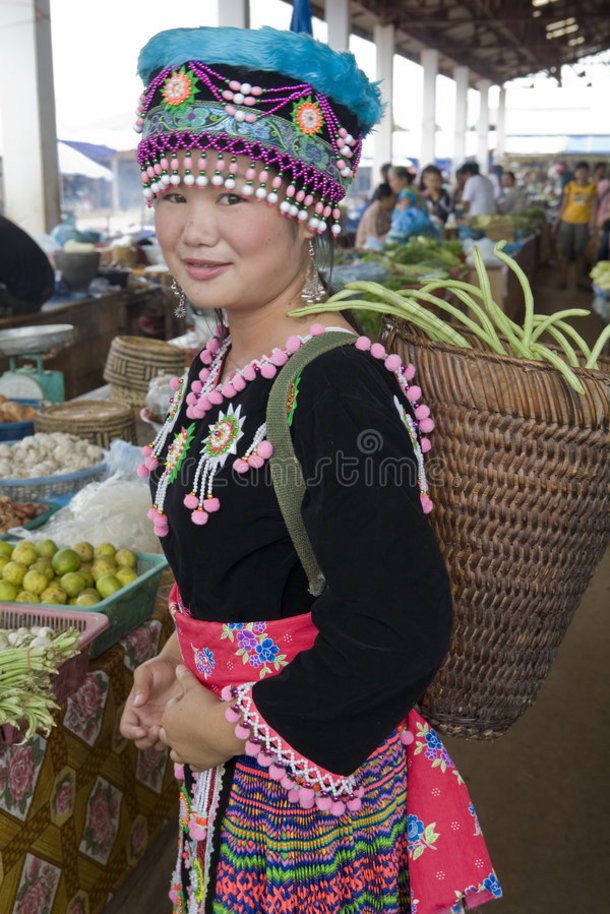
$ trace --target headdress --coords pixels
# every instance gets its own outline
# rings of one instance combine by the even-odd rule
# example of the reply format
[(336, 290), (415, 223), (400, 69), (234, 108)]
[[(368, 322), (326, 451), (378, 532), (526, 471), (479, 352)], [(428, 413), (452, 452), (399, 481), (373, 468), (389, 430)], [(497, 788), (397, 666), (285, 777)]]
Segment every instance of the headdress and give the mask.
[[(238, 192), (277, 204), (284, 215), (310, 220), (310, 227), (324, 233), (331, 215), (335, 221), (331, 231), (340, 234), (338, 203), (346, 194), (360, 159), (363, 138), (380, 118), (381, 108), (378, 85), (371, 84), (349, 52), (339, 53), (305, 34), (265, 28), (257, 30), (203, 27), (162, 31), (152, 38), (140, 52), (138, 71), (146, 87), (140, 99), (136, 128), (143, 135), (138, 147), (144, 194), (149, 201), (182, 182), (187, 185), (236, 187), (236, 156), (249, 156), (250, 163)], [(185, 150), (183, 166), (178, 162), (177, 151)]]

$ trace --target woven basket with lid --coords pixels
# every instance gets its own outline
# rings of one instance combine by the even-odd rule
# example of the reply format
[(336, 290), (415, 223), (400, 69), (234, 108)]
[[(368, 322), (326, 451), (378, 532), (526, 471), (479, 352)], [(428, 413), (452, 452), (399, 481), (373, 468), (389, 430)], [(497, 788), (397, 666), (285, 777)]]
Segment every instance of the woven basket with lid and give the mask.
[(120, 403), (104, 400), (85, 400), (70, 401), (46, 407), (37, 411), (34, 423), (36, 432), (67, 432), (86, 439), (99, 446), (108, 448), (112, 440), (121, 438), (136, 445), (136, 426), (134, 412), (131, 407)]
[(586, 390), (579, 396), (550, 365), (483, 351), (476, 338), (468, 336), (472, 350), (431, 342), (420, 330), (398, 319), (388, 318), (381, 336), (385, 346), (417, 367), (417, 381), (436, 424), (427, 469), (435, 509), (430, 516), (448, 567), (454, 600), (455, 617), (450, 652), (420, 704), (423, 715), (443, 734), (487, 739), (505, 733), (534, 700), (610, 537), (610, 369), (606, 361), (602, 371), (575, 369)]
[(112, 340), (105, 365), (103, 377), (110, 385), (110, 398), (136, 406), (144, 406), (150, 380), (161, 374), (181, 375), (184, 369), (184, 351), (178, 347), (160, 340), (134, 336), (119, 336)]

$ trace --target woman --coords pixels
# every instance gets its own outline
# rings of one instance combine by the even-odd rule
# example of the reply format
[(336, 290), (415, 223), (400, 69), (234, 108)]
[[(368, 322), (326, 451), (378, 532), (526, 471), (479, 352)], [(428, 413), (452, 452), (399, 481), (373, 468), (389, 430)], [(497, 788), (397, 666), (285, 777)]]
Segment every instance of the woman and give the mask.
[(418, 189), (414, 184), (415, 175), (404, 166), (392, 166), (389, 171), (388, 182), (396, 197), (396, 201), (392, 214), (391, 226), (387, 238), (388, 242), (405, 243), (412, 235), (423, 234), (435, 234), (435, 230), (430, 221), (425, 204)]
[(441, 173), (436, 165), (428, 165), (423, 170), (421, 176), (422, 195), (431, 220), (442, 226), (446, 221), (453, 207), (453, 202), (450, 194), (444, 186)]
[(396, 201), (395, 195), (388, 183), (381, 183), (375, 190), (370, 204), (364, 212), (359, 222), (354, 247), (358, 250), (364, 250), (370, 248), (380, 249), (384, 243), (391, 224), (391, 214)]
[[(301, 514), (327, 585), (312, 595), (278, 505), (268, 468), (274, 445), (266, 438), (266, 403), (278, 370), (312, 339), (351, 331), (346, 321), (322, 310), (312, 328), (291, 314), (300, 303), (324, 298), (312, 257), (314, 242), (340, 214), (334, 206), (346, 191), (358, 161), (363, 136), (380, 116), (379, 98), (349, 54), (338, 55), (303, 34), (207, 28), (164, 32), (151, 39), (139, 58), (145, 85), (137, 122), (144, 135), (138, 150), (146, 197), (154, 200), (157, 235), (169, 268), (195, 309), (222, 309), (226, 322), (178, 383), (170, 417), (147, 453), (142, 475), (151, 474), (152, 518), (177, 581), (169, 602), (177, 630), (157, 658), (137, 668), (121, 722), (122, 733), (139, 747), (168, 746), (181, 782), (179, 855), (170, 893), (176, 912), (352, 911), (428, 912), (479, 903), (500, 894), (465, 788), (438, 739), (413, 709), (447, 649), (451, 612), (447, 576), (424, 512), (430, 509), (421, 457), (432, 423), (411, 376), (364, 339), (319, 356), (294, 380), (287, 408), (295, 451), (308, 487)], [(415, 784), (407, 802), (407, 764)], [(464, 831), (456, 849), (452, 823)]]

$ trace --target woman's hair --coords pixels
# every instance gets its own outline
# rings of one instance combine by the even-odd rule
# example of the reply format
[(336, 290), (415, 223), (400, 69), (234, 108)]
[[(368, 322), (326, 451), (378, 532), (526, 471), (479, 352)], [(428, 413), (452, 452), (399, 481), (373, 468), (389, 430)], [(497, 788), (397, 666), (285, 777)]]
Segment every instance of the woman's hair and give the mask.
[(392, 170), (397, 178), (402, 181), (405, 181), (409, 186), (413, 181), (415, 176), (406, 167), (402, 166), (392, 166)]
[(378, 200), (384, 199), (395, 196), (394, 192), (388, 183), (382, 182), (376, 188), (373, 193), (371, 197), (371, 202)]
[(442, 179), (442, 174), (439, 168), (434, 164), (427, 165), (422, 171), (420, 178), (419, 186), (421, 190), (425, 190), (424, 177), (426, 175), (434, 174), (435, 175)]

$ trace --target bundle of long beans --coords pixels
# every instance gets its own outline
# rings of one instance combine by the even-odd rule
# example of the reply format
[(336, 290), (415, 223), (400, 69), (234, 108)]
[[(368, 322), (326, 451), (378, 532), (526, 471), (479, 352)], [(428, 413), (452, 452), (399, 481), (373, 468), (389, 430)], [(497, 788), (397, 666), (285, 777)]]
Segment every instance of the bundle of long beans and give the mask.
[[(525, 315), (522, 327), (510, 319), (493, 299), (489, 278), (478, 249), (474, 248), (472, 255), (480, 286), (454, 279), (430, 280), (416, 290), (392, 291), (376, 282), (354, 281), (323, 303), (304, 307), (291, 312), (295, 316), (303, 316), (325, 311), (338, 311), (344, 309), (374, 311), (403, 318), (422, 329), (431, 340), (472, 349), (467, 339), (453, 326), (423, 306), (432, 305), (446, 312), (455, 323), (461, 324), (489, 346), (493, 352), (539, 361), (549, 361), (578, 393), (584, 393), (584, 387), (572, 368), (584, 364), (585, 368), (595, 369), (603, 348), (610, 336), (610, 325), (605, 328), (593, 346), (589, 346), (566, 318), (590, 315), (590, 311), (576, 308), (562, 310), (550, 315), (535, 314), (531, 288), (526, 275), (515, 260), (503, 252), (504, 242), (498, 242), (493, 253), (516, 274), (524, 295)], [(450, 291), (466, 307), (464, 311), (435, 294), (441, 289)], [(544, 332), (550, 333), (564, 356), (540, 342), (540, 338)]]
[(22, 639), (22, 643), (17, 646), (9, 646), (0, 651), (0, 724), (21, 727), (25, 721), (26, 729), (23, 740), (27, 740), (37, 729), (47, 735), (55, 724), (52, 712), (57, 705), (54, 699), (51, 676), (58, 673), (60, 666), (68, 659), (78, 653), (79, 630), (73, 628), (55, 632), (48, 638)]

